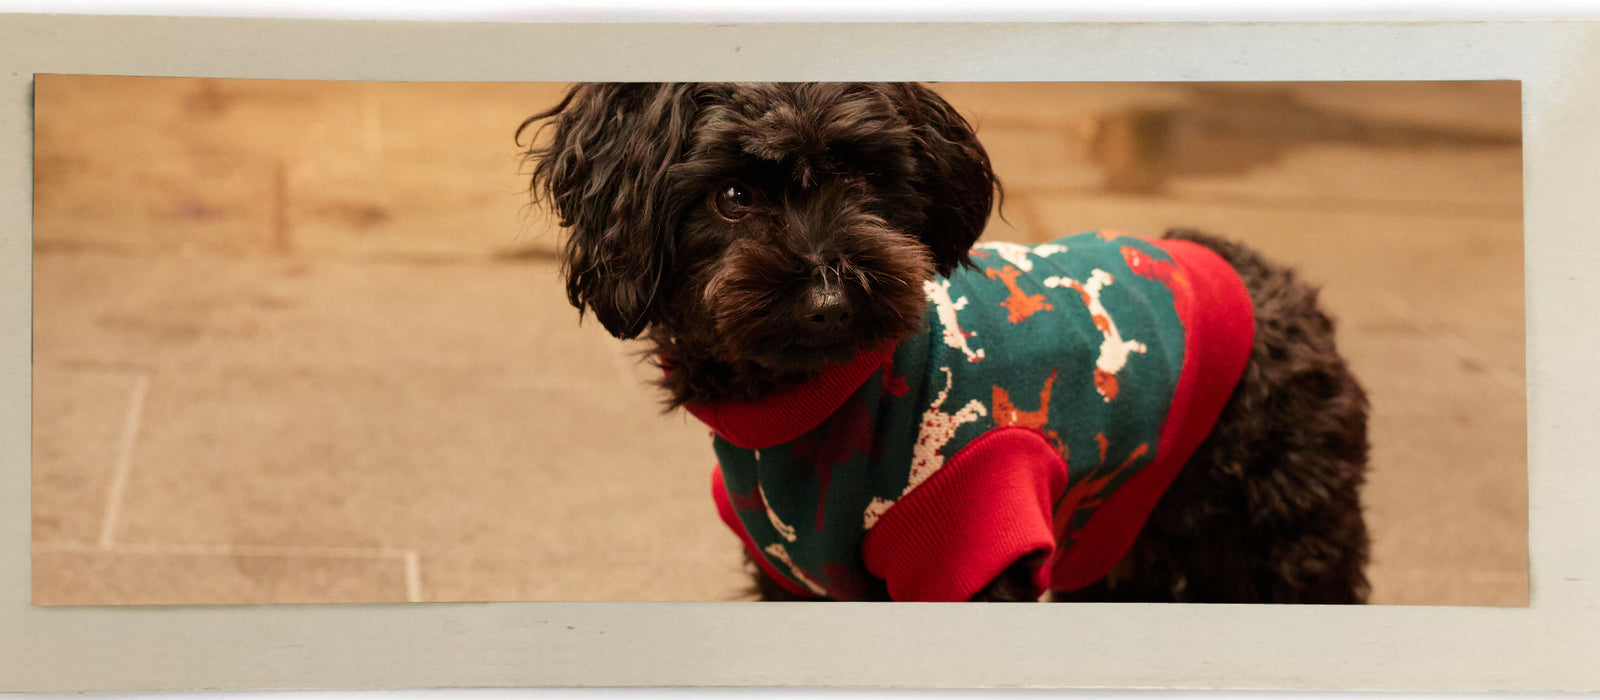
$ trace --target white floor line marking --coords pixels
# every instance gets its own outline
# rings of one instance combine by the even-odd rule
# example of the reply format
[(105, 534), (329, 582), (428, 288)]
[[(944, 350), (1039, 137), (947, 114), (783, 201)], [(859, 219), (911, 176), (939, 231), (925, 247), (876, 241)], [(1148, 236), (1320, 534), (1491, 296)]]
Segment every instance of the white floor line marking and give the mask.
[(419, 554), (414, 550), (409, 550), (404, 553), (405, 576), (408, 602), (422, 602)]
[(132, 456), (142, 421), (142, 415), (150, 381), (148, 374), (141, 373), (136, 378), (113, 470), (99, 541), (101, 548), (108, 548), (113, 545), (116, 524), (119, 517), (132, 466)]

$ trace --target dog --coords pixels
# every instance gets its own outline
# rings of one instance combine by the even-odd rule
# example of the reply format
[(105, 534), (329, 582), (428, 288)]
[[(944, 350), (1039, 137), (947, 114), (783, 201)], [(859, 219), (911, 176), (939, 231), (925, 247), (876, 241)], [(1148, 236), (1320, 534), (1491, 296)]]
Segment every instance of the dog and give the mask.
[(744, 544), (756, 592), (765, 600), (1097, 601), (1350, 604), (1366, 602), (1368, 542), (1360, 498), (1367, 461), (1366, 396), (1335, 347), (1334, 324), (1318, 306), (1317, 289), (1241, 244), (1183, 228), (1151, 241), (1102, 230), (1032, 246), (978, 240), (1003, 190), (974, 129), (948, 102), (920, 83), (630, 83), (573, 85), (560, 102), (522, 122), (533, 201), (550, 205), (569, 233), (560, 257), (569, 301), (620, 339), (648, 339), (668, 410), (683, 408), (711, 426), (718, 462), (711, 488), (720, 515)]

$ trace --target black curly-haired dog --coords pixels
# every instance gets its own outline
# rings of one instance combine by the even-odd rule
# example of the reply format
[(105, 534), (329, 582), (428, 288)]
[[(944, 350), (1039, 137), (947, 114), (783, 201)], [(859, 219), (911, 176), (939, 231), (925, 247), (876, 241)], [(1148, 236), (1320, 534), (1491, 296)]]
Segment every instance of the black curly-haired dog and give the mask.
[[(655, 348), (669, 407), (759, 401), (810, 382), (865, 350), (928, 332), (929, 296), (924, 285), (967, 265), (1000, 187), (987, 156), (968, 123), (931, 89), (915, 84), (841, 84), (575, 84), (559, 104), (526, 120), (517, 133), (539, 127), (528, 151), (534, 198), (550, 203), (570, 232), (562, 258), (569, 300), (619, 338), (646, 337)], [(1191, 231), (1173, 230), (1165, 238), (1194, 241), (1220, 255), (1245, 284), (1256, 327), (1245, 368), (1209, 433), (1187, 459), (1112, 572), (1084, 587), (1051, 593), (1054, 600), (1266, 603), (1364, 603), (1368, 543), (1359, 498), (1367, 455), (1365, 395), (1335, 349), (1333, 323), (1317, 306), (1317, 290), (1243, 246)], [(1011, 562), (971, 600), (1037, 600), (1039, 572), (1051, 553), (1035, 552)], [(766, 565), (753, 568), (763, 599), (807, 597), (793, 585), (780, 585)], [(866, 580), (856, 597), (884, 600), (892, 595), (881, 580)]]

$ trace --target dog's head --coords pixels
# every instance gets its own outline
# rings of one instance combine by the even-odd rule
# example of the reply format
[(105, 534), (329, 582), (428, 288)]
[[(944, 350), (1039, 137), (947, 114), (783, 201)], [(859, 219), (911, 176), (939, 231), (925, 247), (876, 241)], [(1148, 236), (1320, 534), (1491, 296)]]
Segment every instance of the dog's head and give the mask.
[(926, 302), (922, 282), (968, 262), (968, 250), (983, 230), (999, 185), (971, 127), (934, 92), (915, 84), (679, 84), (583, 84), (573, 87), (558, 106), (524, 121), (550, 133), (537, 135), (528, 153), (535, 197), (549, 201), (569, 231), (563, 262), (570, 302), (593, 313), (613, 336), (630, 339), (653, 326), (682, 347), (779, 371), (803, 371), (848, 359), (856, 350), (919, 330)]

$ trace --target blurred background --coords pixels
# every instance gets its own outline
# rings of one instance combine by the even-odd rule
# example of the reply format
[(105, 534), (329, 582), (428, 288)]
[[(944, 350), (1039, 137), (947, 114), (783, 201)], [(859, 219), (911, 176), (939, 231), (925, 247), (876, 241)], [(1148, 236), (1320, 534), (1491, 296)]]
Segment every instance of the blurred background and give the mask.
[[(528, 204), (515, 126), (559, 99), (564, 85), (233, 80), (37, 75), (35, 86), (33, 481), (33, 602), (44, 605), (540, 600), (734, 600), (746, 597), (739, 543), (718, 521), (710, 499), (707, 429), (681, 414), (661, 414), (637, 345), (618, 342), (567, 305), (555, 255), (562, 236), (549, 214)], [(1170, 226), (1198, 226), (1239, 238), (1320, 283), (1349, 358), (1372, 398), (1372, 470), (1366, 495), (1375, 603), (1515, 606), (1528, 604), (1520, 92), (1515, 82), (1343, 83), (989, 83), (934, 86), (976, 125), (1007, 191), (985, 238), (1036, 242), (1101, 227), (1154, 236)]]

